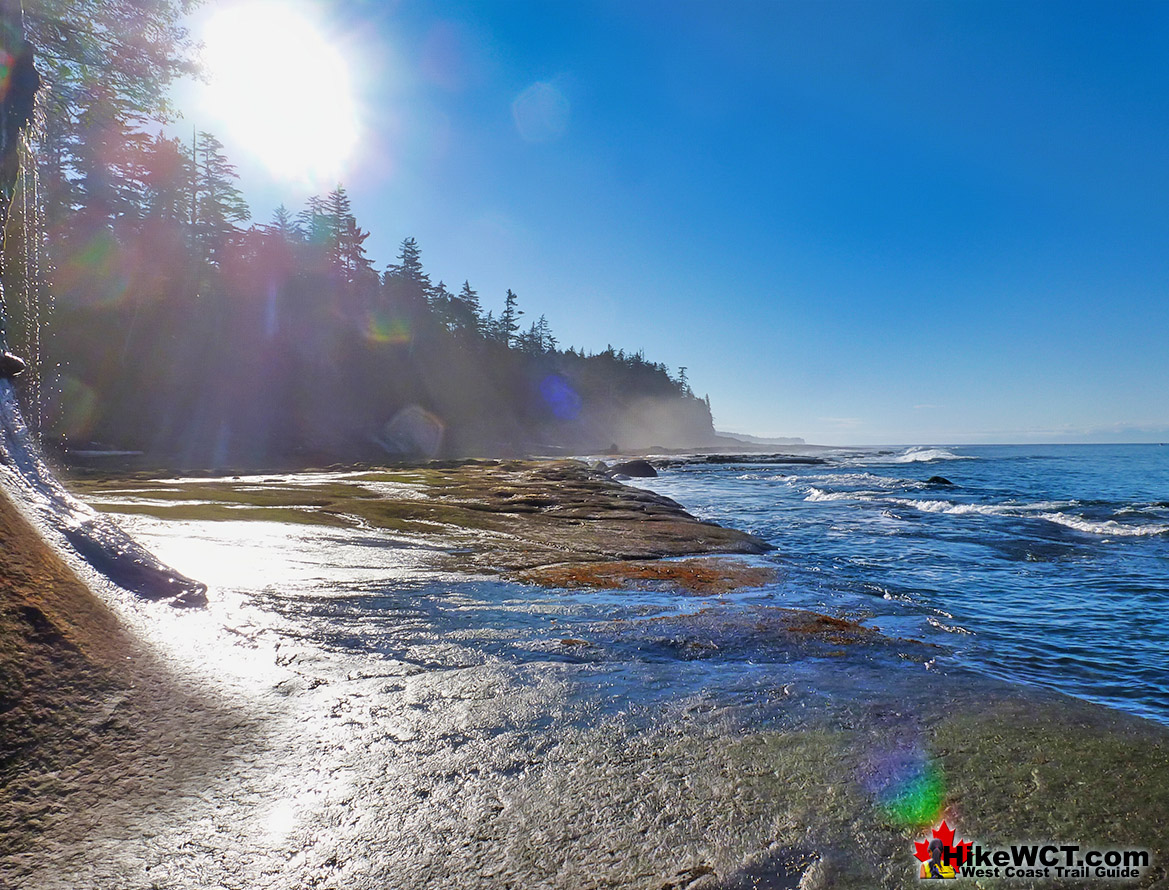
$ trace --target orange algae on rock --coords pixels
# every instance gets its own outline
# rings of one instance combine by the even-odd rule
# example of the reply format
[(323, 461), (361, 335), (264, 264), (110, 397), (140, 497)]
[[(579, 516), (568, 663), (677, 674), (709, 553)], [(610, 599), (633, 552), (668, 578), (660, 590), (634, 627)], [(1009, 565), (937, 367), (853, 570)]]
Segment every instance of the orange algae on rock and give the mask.
[(724, 558), (706, 559), (694, 558), (678, 560), (629, 560), (606, 562), (566, 563), (539, 567), (519, 573), (519, 580), (553, 587), (610, 589), (671, 589), (700, 594), (720, 594), (747, 587), (759, 587), (774, 580), (777, 574), (773, 568), (755, 565), (739, 560)]
[(870, 642), (881, 635), (877, 629), (868, 627), (849, 619), (830, 616), (802, 610), (790, 610), (785, 629), (786, 633), (813, 636), (840, 645)]

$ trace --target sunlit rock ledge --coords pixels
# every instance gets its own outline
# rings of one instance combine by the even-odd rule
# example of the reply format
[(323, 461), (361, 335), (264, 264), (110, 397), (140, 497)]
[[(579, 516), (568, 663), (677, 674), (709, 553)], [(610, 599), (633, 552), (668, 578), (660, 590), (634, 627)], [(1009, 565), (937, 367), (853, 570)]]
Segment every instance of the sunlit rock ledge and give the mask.
[(707, 554), (761, 554), (773, 548), (767, 542), (741, 531), (697, 520), (671, 498), (616, 482), (604, 472), (577, 461), (438, 461), (419, 465), (248, 476), (165, 479), (156, 474), (114, 478), (92, 474), (78, 474), (73, 482), (94, 507), (113, 513), (142, 514), (173, 520), (260, 520), (353, 527), (370, 526), (434, 546), (440, 568), (506, 574), (551, 564), (650, 559)]

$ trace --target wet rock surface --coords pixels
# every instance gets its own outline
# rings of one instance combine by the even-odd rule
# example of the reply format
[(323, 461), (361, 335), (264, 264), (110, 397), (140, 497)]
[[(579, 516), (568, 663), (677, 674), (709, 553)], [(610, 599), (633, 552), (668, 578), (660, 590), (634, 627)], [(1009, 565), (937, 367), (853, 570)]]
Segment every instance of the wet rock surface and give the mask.
[(766, 542), (744, 532), (697, 520), (675, 501), (657, 493), (616, 483), (606, 473), (576, 461), (453, 461), (382, 470), (373, 469), (324, 474), (315, 482), (305, 482), (310, 476), (188, 480), (170, 485), (148, 477), (126, 479), (78, 478), (76, 482), (97, 507), (129, 515), (142, 513), (168, 519), (254, 519), (356, 527), (365, 524), (414, 537), (446, 552), (443, 562), (448, 568), (508, 573), (555, 563), (642, 559), (717, 553), (761, 554), (773, 548)]
[(608, 468), (608, 473), (614, 477), (623, 476), (634, 478), (656, 478), (658, 474), (654, 466), (649, 461), (642, 459), (634, 459), (634, 460), (619, 462)]
[[(964, 836), (988, 839), (1106, 840), (1169, 854), (1162, 814), (1169, 808), (1169, 741), (1163, 728), (1062, 698), (1006, 687), (936, 663), (938, 648), (886, 635), (858, 616), (821, 614), (757, 603), (750, 585), (705, 591), (639, 574), (646, 565), (680, 566), (683, 577), (719, 560), (753, 569), (751, 559), (633, 560), (608, 590), (511, 583), (481, 569), (493, 557), (524, 572), (564, 548), (583, 557), (554, 563), (595, 575), (614, 529), (659, 522), (613, 518), (627, 511), (621, 492), (549, 464), (553, 482), (583, 487), (575, 509), (595, 509), (611, 529), (581, 544), (556, 540), (556, 511), (564, 507), (526, 466), (485, 465), (460, 478), (456, 466), (305, 478), (107, 482), (90, 485), (91, 497), (119, 507), (130, 531), (180, 570), (202, 568), (212, 588), (207, 609), (191, 611), (128, 597), (112, 613), (64, 574), (43, 575), (11, 554), (52, 555), (34, 536), (0, 548), (0, 577), (7, 583), (1, 653), (22, 640), (4, 693), (23, 710), (26, 741), (0, 777), (0, 884), (48, 890), (80, 887), (153, 888), (575, 888), (902, 887), (916, 884), (913, 844), (939, 806), (959, 815)], [(72, 591), (67, 602), (33, 598), (41, 590)], [(531, 533), (516, 525), (549, 512)], [(1166, 879), (1163, 867), (1141, 885)]]
[[(84, 846), (85, 838), (107, 830), (112, 811), (146, 813), (159, 808), (160, 800), (190, 782), (202, 782), (249, 731), (255, 716), (232, 712), (176, 679), (152, 651), (134, 636), (116, 615), (84, 585), (40, 537), (9, 500), (0, 493), (0, 886), (33, 888), (56, 881), (34, 876), (67, 864)], [(106, 886), (75, 873), (76, 886)]]
[(729, 592), (746, 587), (757, 587), (774, 580), (777, 574), (775, 568), (726, 557), (710, 557), (698, 559), (656, 560), (619, 560), (603, 562), (573, 562), (539, 567), (516, 574), (517, 580), (556, 587), (604, 589), (644, 589), (667, 590), (709, 595)]

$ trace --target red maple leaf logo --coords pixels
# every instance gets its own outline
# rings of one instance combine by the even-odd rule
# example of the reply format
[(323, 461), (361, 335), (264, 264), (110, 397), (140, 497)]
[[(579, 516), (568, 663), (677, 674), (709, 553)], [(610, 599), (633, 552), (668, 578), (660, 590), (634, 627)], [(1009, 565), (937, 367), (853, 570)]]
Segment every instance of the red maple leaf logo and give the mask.
[[(972, 851), (972, 843), (964, 840), (955, 845), (954, 841), (955, 831), (944, 821), (932, 831), (932, 837), (940, 840), (943, 845), (961, 857), (960, 862), (968, 862)], [(915, 857), (922, 862), (930, 861), (929, 840), (915, 842)]]

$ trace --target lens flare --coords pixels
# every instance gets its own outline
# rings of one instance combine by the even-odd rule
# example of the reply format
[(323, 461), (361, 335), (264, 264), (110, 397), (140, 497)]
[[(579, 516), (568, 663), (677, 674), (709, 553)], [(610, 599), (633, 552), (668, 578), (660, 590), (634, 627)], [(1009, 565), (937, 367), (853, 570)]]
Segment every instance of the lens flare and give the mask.
[(515, 100), (512, 107), (514, 121), (521, 137), (528, 142), (539, 143), (552, 142), (561, 137), (567, 128), (570, 112), (570, 103), (560, 90), (551, 83), (537, 82), (525, 89)]
[(87, 438), (92, 431), (98, 414), (99, 400), (97, 393), (84, 382), (70, 375), (64, 375), (60, 380), (57, 389), (59, 393), (50, 406), (50, 412), (54, 415), (53, 424), (55, 431), (71, 439), (80, 440)]
[(881, 801), (882, 809), (895, 823), (906, 826), (932, 825), (942, 813), (945, 797), (944, 775), (935, 763), (927, 762), (901, 784), (888, 790)]
[(540, 393), (545, 403), (557, 418), (563, 420), (572, 420), (578, 417), (582, 404), (582, 399), (565, 378), (557, 374), (552, 374), (542, 380), (539, 386)]
[(80, 304), (95, 306), (108, 306), (117, 305), (126, 297), (130, 284), (130, 262), (120, 249), (117, 239), (109, 230), (101, 228), (86, 240), (63, 261), (57, 273), (56, 283), (61, 295)]
[(401, 410), (383, 426), (382, 443), (388, 452), (398, 455), (419, 456), (430, 458), (437, 456), (441, 448), (445, 432), (445, 425), (437, 416), (416, 405), (411, 405)]
[(391, 317), (382, 313), (374, 312), (369, 316), (365, 328), (365, 337), (369, 342), (379, 344), (402, 345), (410, 343), (412, 339), (412, 333), (408, 320), (403, 318)]
[(891, 821), (902, 826), (918, 826), (935, 823), (942, 812), (945, 802), (945, 786), (944, 775), (940, 767), (923, 746), (920, 739), (909, 737), (871, 751), (861, 769), (860, 782), (875, 798), (879, 808)]

